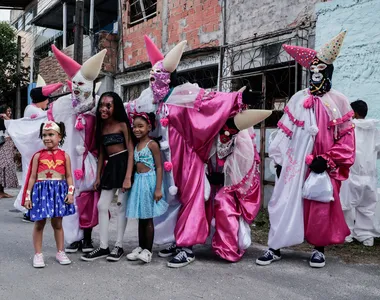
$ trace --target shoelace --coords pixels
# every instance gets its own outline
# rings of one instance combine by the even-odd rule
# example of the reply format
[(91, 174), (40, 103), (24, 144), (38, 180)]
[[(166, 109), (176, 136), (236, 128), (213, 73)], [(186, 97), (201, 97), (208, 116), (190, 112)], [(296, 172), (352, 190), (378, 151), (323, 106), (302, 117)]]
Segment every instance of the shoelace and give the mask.
[(68, 259), (68, 258), (65, 252), (61, 251), (60, 253), (59, 251), (59, 255), (62, 259), (66, 259), (64, 260)]
[(272, 256), (274, 256), (274, 254), (271, 250), (267, 250), (264, 254), (263, 256), (267, 258), (271, 255)]
[(114, 248), (111, 252), (112, 255), (114, 255), (118, 254), (119, 247), (114, 247)]
[(176, 260), (182, 260), (183, 258), (187, 259), (187, 255), (186, 251), (180, 251), (175, 257)]
[(319, 260), (324, 259), (324, 254), (318, 251), (314, 251), (313, 255), (311, 256), (314, 258)]
[(100, 251), (101, 248), (100, 247), (92, 251), (89, 255), (89, 256), (93, 256), (95, 254)]
[(174, 244), (170, 245), (167, 249), (169, 251), (174, 249), (177, 248), (176, 244)]

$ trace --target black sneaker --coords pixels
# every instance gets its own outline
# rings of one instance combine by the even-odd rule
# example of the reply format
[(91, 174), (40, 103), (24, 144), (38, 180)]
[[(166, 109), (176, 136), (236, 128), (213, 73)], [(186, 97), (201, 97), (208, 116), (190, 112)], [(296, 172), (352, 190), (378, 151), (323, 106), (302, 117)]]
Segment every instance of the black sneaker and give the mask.
[(175, 243), (173, 244), (172, 244), (168, 247), (158, 252), (158, 256), (160, 257), (165, 258), (176, 255), (181, 249), (177, 247)]
[(32, 221), (28, 215), (26, 214), (28, 213), (24, 213), (22, 220), (23, 222), (32, 223), (35, 221)]
[(270, 264), (274, 261), (277, 261), (281, 259), (281, 254), (279, 250), (275, 251), (272, 249), (267, 249), (262, 256), (257, 259), (256, 260), (256, 264), (261, 266), (265, 266)]
[(104, 249), (99, 247), (97, 248), (91, 252), (85, 255), (81, 256), (81, 259), (85, 261), (93, 261), (100, 258), (107, 257), (110, 253), (110, 252), (109, 248)]
[(107, 257), (106, 259), (109, 261), (119, 261), (124, 254), (123, 248), (116, 246), (115, 246), (111, 252)]
[(65, 252), (68, 253), (75, 253), (79, 250), (81, 249), (82, 245), (81, 241), (77, 241), (70, 244), (70, 245), (65, 248)]
[(167, 266), (173, 268), (178, 268), (183, 267), (189, 264), (193, 261), (195, 260), (195, 256), (193, 252), (191, 251), (187, 252), (184, 250), (180, 250), (176, 256), (167, 263)]
[(309, 262), (310, 267), (317, 268), (321, 268), (325, 266), (325, 255), (321, 252), (317, 250), (314, 249), (312, 253), (312, 255)]
[(83, 253), (88, 253), (94, 250), (96, 248), (94, 248), (92, 240), (87, 240), (89, 241), (83, 240), (82, 239), (81, 246), (82, 249), (81, 249)]

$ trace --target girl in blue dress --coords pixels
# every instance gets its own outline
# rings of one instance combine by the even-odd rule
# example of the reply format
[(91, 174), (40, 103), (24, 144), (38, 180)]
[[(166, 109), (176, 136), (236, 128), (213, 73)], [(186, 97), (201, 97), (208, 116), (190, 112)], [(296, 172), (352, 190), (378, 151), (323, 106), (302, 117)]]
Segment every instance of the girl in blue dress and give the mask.
[(46, 223), (46, 219), (50, 218), (54, 233), (57, 249), (56, 260), (62, 265), (70, 264), (71, 262), (64, 252), (64, 234), (62, 226), (62, 217), (75, 214), (75, 207), (73, 203), (73, 198), (74, 190), (71, 167), (70, 158), (68, 154), (57, 147), (63, 145), (63, 140), (65, 136), (65, 127), (63, 122), (58, 124), (52, 121), (49, 121), (41, 125), (40, 136), (46, 148), (34, 154), (30, 164), (25, 184), (22, 201), (23, 206), (27, 209), (30, 220), (34, 221), (33, 242), (35, 250), (35, 254), (33, 260), (33, 267), (38, 268), (45, 267), (44, 259), (42, 253), (42, 247), (43, 231)]
[(163, 174), (160, 150), (158, 143), (150, 138), (149, 134), (155, 127), (155, 114), (139, 113), (132, 114), (133, 122), (133, 132), (135, 136), (139, 141), (135, 148), (134, 155), (134, 160), (136, 171), (134, 178), (134, 182), (128, 199), (126, 216), (130, 218), (135, 218), (139, 219), (138, 233), (139, 239), (139, 246), (126, 256), (128, 260), (140, 260), (147, 263), (151, 262), (154, 236), (154, 229), (153, 218), (161, 215), (166, 212), (168, 205), (163, 194), (163, 189), (162, 184)]

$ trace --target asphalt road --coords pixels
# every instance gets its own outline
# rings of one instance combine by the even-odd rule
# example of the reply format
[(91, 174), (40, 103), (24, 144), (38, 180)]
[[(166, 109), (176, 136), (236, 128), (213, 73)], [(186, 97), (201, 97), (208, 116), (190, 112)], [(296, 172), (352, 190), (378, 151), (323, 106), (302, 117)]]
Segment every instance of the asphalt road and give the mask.
[[(227, 263), (217, 258), (208, 246), (196, 247), (196, 260), (188, 266), (180, 269), (170, 269), (166, 267), (166, 260), (158, 257), (156, 252), (151, 263), (145, 265), (139, 262), (128, 262), (124, 257), (120, 262), (112, 263), (102, 260), (91, 262), (80, 261), (80, 253), (70, 255), (73, 263), (67, 266), (61, 266), (55, 260), (55, 244), (51, 227), (47, 225), (44, 237), (44, 254), (47, 265), (44, 269), (33, 269), (32, 264), (33, 249), (31, 236), (33, 224), (21, 222), (21, 214), (13, 211), (13, 199), (0, 199), (0, 299), (26, 299), (30, 300), (71, 299), (87, 300), (106, 299), (174, 299), (289, 299), (293, 300), (320, 299), (380, 299), (380, 267), (372, 265), (347, 265), (332, 257), (327, 256), (327, 266), (322, 269), (311, 269), (308, 265), (309, 254), (288, 251), (283, 253), (283, 260), (266, 267), (255, 266), (254, 260), (261, 254), (263, 248), (258, 245), (251, 246), (240, 263)], [(136, 228), (136, 221), (129, 221), (123, 247), (128, 253), (137, 245)], [(111, 246), (115, 240), (116, 234), (114, 221), (111, 221)], [(94, 239), (98, 245), (98, 232), (95, 230)], [(16, 195), (17, 190), (10, 192)]]

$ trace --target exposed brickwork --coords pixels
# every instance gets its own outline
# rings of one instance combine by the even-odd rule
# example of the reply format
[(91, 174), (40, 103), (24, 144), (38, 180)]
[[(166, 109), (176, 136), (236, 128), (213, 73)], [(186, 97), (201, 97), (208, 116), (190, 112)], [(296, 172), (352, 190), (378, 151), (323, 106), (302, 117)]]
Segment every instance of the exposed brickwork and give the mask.
[[(161, 49), (170, 49), (179, 42), (186, 39), (188, 43), (186, 51), (203, 47), (218, 46), (221, 35), (221, 8), (219, 0), (167, 0), (167, 18), (162, 16), (163, 10), (163, 0), (157, 0), (157, 15), (153, 18), (147, 21), (131, 27), (128, 26), (129, 22), (129, 1), (127, 1), (122, 15), (124, 34), (123, 38), (124, 52), (124, 66), (129, 67), (148, 61), (144, 43), (143, 35), (147, 34), (156, 44)], [(167, 26), (162, 26), (164, 21)], [(163, 37), (167, 37), (166, 41)], [(167, 32), (162, 31), (167, 30)]]
[[(102, 67), (102, 71), (108, 73), (115, 73), (117, 64), (117, 48), (118, 46), (117, 35), (113, 34), (110, 34), (106, 32), (99, 33), (99, 50), (107, 49), (107, 53), (105, 57), (103, 66)], [(65, 83), (65, 80), (69, 78), (60, 66), (54, 55), (41, 59), (39, 66), (39, 73), (45, 80), (47, 84), (52, 83), (60, 82)], [(86, 41), (84, 42), (84, 46), (83, 61), (87, 60), (90, 56), (90, 44)], [(73, 57), (73, 45), (71, 45), (62, 51), (68, 56)]]

